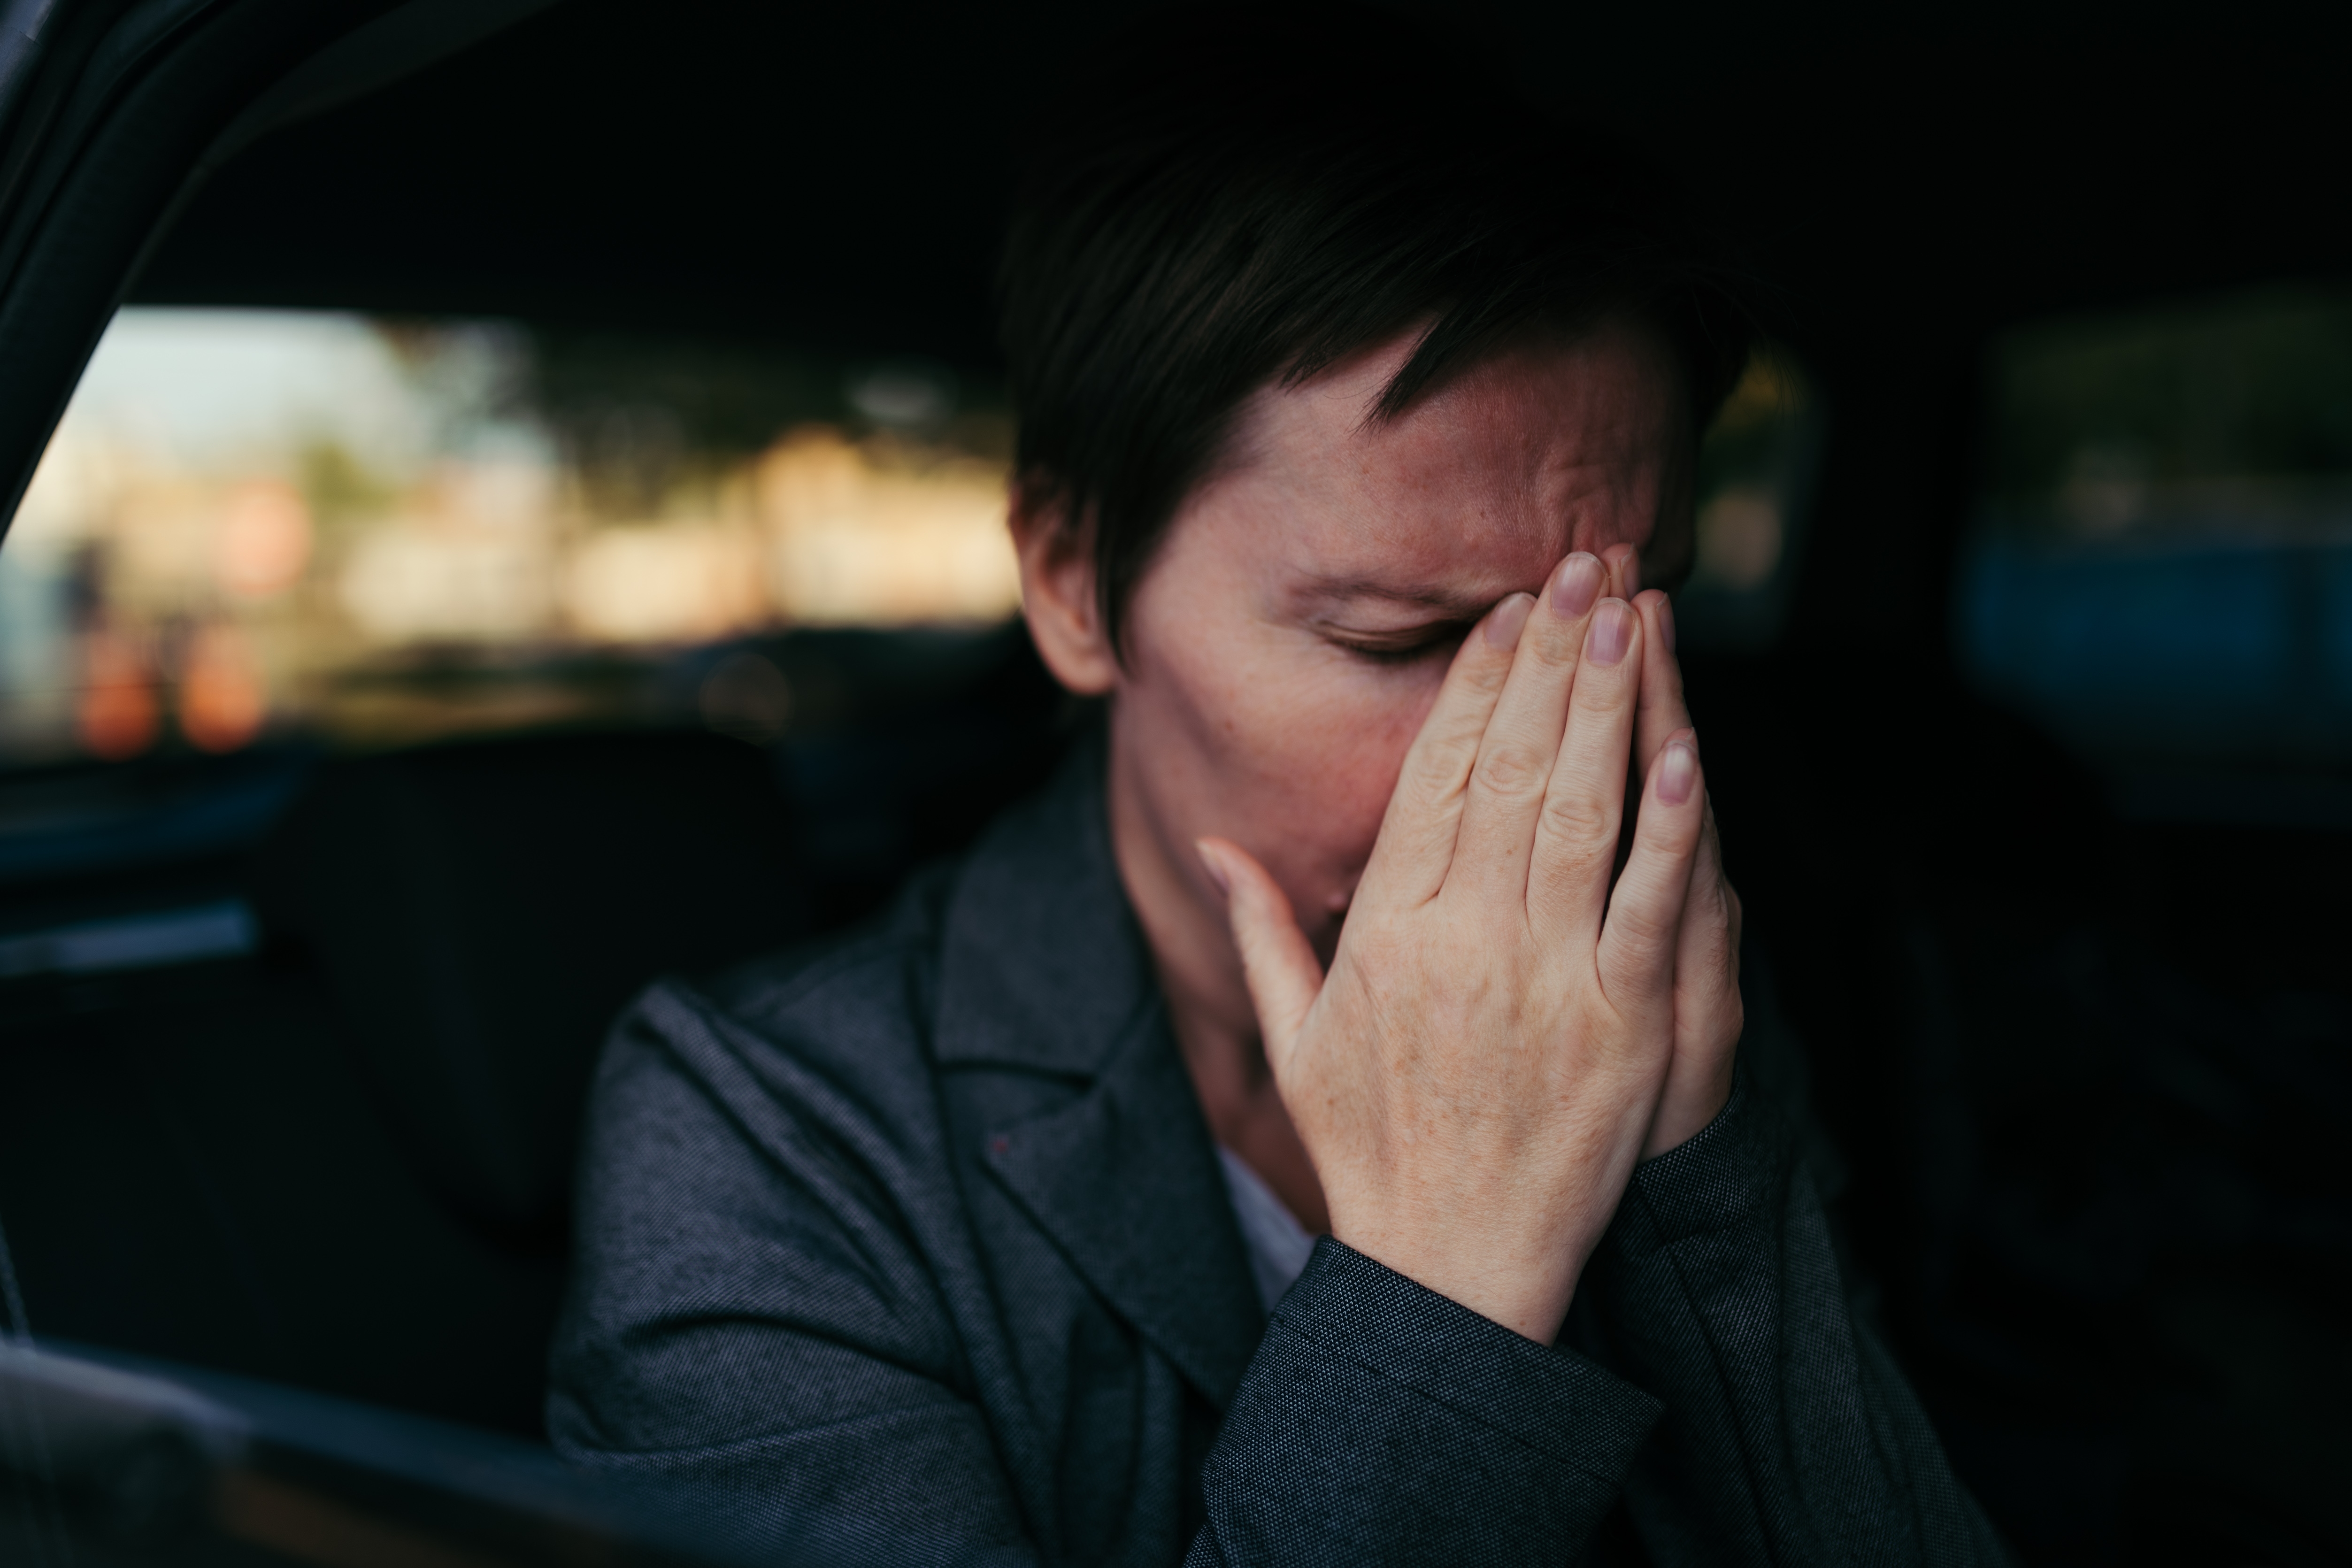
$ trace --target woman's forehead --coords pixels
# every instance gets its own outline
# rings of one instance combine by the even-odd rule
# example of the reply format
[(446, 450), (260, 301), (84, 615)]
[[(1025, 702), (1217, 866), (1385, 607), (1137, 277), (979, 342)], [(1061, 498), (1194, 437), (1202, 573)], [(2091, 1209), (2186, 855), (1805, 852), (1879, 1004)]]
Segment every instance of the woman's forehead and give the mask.
[(1678, 425), (1672, 363), (1642, 333), (1601, 330), (1573, 340), (1509, 352), (1466, 371), (1393, 420), (1366, 417), (1412, 342), (1389, 344), (1302, 387), (1261, 393), (1247, 407), (1235, 457), (1203, 510), (1228, 513), (1286, 573), (1287, 592), (1326, 599), (1380, 598), (1403, 605), (1483, 603), (1536, 582), (1568, 551), (1649, 542)]

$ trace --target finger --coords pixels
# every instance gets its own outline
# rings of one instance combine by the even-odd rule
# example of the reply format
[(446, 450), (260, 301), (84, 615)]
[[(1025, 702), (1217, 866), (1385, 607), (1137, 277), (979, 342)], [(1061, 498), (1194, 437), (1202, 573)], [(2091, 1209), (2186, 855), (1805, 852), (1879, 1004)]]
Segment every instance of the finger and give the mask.
[(1681, 672), (1674, 652), (1675, 626), (1671, 604), (1664, 593), (1652, 589), (1634, 597), (1632, 602), (1643, 619), (1644, 655), (1638, 721), (1633, 758), (1634, 766), (1643, 777), (1667, 737), (1690, 726)]
[(1599, 553), (1610, 576), (1606, 595), (1632, 601), (1641, 590), (1641, 568), (1638, 550), (1629, 542), (1609, 545)]
[(1559, 745), (1589, 625), (1600, 607), (1608, 573), (1597, 557), (1581, 552), (1568, 555), (1549, 579), (1538, 605), (1529, 613), (1507, 680), (1482, 736), (1465, 795), (1458, 837), (1444, 889), (1479, 900), (1524, 900), (1538, 818)]
[(1668, 739), (1648, 773), (1633, 850), (1610, 898), (1598, 949), (1599, 971), (1603, 992), (1622, 1013), (1675, 1004), (1677, 960), (1706, 815), (1706, 799), (1695, 735), (1686, 730)]
[(1561, 740), (1543, 801), (1528, 884), (1529, 908), (1588, 942), (1598, 933), (1606, 904), (1628, 794), (1628, 763), (1644, 656), (1640, 618), (1623, 601), (1604, 600), (1592, 614)]
[(1254, 858), (1229, 840), (1204, 837), (1195, 845), (1213, 878), (1226, 893), (1228, 918), (1268, 1058), (1279, 1082), (1294, 1042), (1323, 983), (1323, 972), (1308, 941), (1297, 924), (1286, 894)]
[(1536, 600), (1524, 593), (1507, 595), (1490, 610), (1457, 651), (1437, 699), (1407, 754), (1355, 898), (1357, 905), (1391, 899), (1414, 907), (1437, 894), (1454, 858), (1464, 800), (1484, 734), (1512, 668), (1515, 651)]
[(1678, 1055), (1726, 1051), (1738, 1036), (1739, 1017), (1738, 958), (1740, 911), (1737, 895), (1723, 874), (1718, 837), (1710, 800), (1705, 805), (1678, 942), (1675, 965), (1678, 1024)]
[(1643, 1149), (1647, 1158), (1678, 1146), (1711, 1122), (1730, 1096), (1737, 1047), (1745, 1022), (1738, 980), (1740, 912), (1738, 896), (1723, 875), (1712, 803), (1706, 807), (1677, 941), (1674, 976), (1675, 1047), (1665, 1083)]

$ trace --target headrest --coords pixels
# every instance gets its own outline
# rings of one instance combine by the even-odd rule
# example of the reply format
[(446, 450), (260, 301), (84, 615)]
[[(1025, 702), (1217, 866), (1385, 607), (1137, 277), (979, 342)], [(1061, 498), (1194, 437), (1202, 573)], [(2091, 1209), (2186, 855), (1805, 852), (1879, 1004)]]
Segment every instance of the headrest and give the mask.
[(551, 1234), (561, 1226), (586, 1084), (603, 1037), (617, 1009), (657, 974), (721, 965), (802, 933), (805, 901), (793, 874), (786, 812), (764, 753), (738, 742), (696, 733), (539, 737), (446, 746), (328, 764), (263, 849), (254, 893), (266, 930), (307, 950), (324, 973), (394, 1134), (425, 1183), (467, 1216), (503, 1233)]

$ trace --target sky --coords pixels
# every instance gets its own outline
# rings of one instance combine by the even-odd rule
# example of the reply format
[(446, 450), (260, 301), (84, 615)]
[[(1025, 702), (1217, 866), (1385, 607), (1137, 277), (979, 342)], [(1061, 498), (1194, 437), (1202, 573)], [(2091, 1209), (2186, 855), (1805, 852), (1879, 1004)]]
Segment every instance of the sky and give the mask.
[(431, 439), (432, 421), (426, 399), (389, 343), (361, 317), (329, 313), (128, 308), (119, 313), (101, 341), (77, 390), (66, 417), (67, 427), (131, 443), (202, 469), (225, 462), (240, 465), (322, 438), (333, 439), (373, 466), (397, 470), (416, 459)]

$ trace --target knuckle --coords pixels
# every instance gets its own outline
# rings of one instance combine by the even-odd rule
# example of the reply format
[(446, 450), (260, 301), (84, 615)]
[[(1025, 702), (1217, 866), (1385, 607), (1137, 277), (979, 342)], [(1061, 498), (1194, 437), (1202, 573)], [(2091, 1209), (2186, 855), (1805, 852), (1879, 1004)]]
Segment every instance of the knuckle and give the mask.
[(1492, 793), (1507, 796), (1525, 795), (1541, 787), (1546, 773), (1545, 760), (1529, 746), (1515, 742), (1505, 742), (1489, 745), (1481, 752), (1475, 765), (1475, 779), (1481, 787)]
[[(1541, 860), (1547, 869), (1546, 883), (1581, 902), (1596, 887), (1607, 888), (1616, 868), (1613, 842), (1600, 835), (1573, 837), (1546, 828)], [(1612, 900), (1622, 895), (1620, 890), (1612, 890)]]
[(1699, 823), (1694, 815), (1646, 793), (1634, 798), (1635, 831), (1642, 844), (1654, 853), (1664, 855), (1683, 866), (1693, 866), (1700, 853), (1702, 835)]
[(1409, 757), (1391, 793), (1384, 821), (1391, 833), (1405, 831), (1405, 826), (1441, 807), (1458, 783), (1458, 770), (1448, 765), (1445, 759), (1424, 754)]
[(1588, 661), (1579, 664), (1572, 700), (1577, 707), (1590, 710), (1611, 710), (1631, 705), (1638, 700), (1641, 689), (1638, 657), (1630, 648), (1627, 656), (1612, 664), (1600, 665)]
[(1626, 902), (1612, 908), (1612, 925), (1616, 928), (1620, 942), (1631, 951), (1646, 958), (1664, 953), (1669, 946), (1674, 933), (1671, 922), (1638, 902)]
[(1560, 846), (1547, 853), (1529, 879), (1526, 904), (1529, 913), (1549, 930), (1594, 919), (1622, 924), (1615, 911), (1619, 892), (1608, 889), (1612, 859), (1572, 847)]
[(1479, 737), (1466, 726), (1457, 726), (1451, 731), (1432, 735), (1429, 743), (1416, 747), (1410, 754), (1404, 775), (1418, 787), (1441, 795), (1460, 788), (1475, 758)]
[(1545, 801), (1545, 817), (1549, 829), (1565, 841), (1580, 845), (1607, 841), (1613, 845), (1619, 830), (1620, 809), (1581, 781), (1562, 781), (1566, 787), (1554, 788)]
[(1507, 684), (1515, 663), (1515, 648), (1486, 648), (1483, 637), (1473, 637), (1470, 640), (1488, 655), (1462, 660), (1462, 679), (1474, 690), (1489, 695), (1498, 692)]
[(1612, 920), (1622, 917), (1633, 929), (1670, 934), (1680, 928), (1684, 913), (1683, 903), (1656, 868), (1637, 862), (1629, 866), (1620, 877), (1612, 899)]

